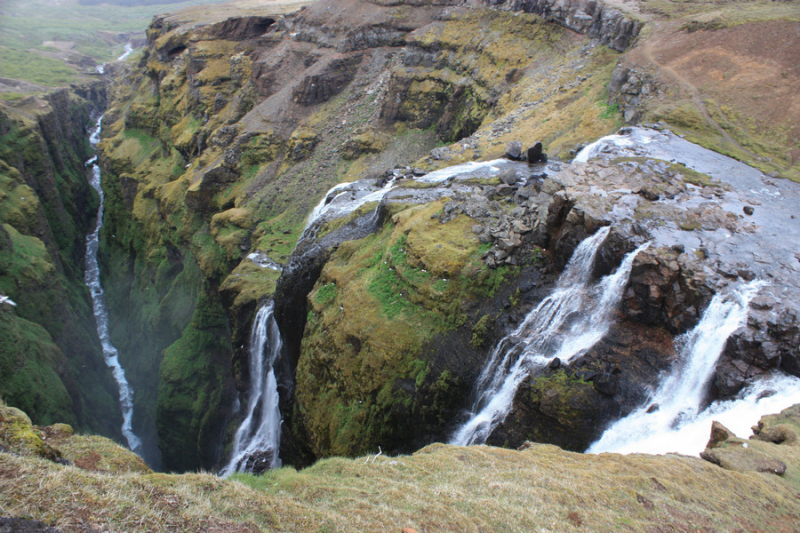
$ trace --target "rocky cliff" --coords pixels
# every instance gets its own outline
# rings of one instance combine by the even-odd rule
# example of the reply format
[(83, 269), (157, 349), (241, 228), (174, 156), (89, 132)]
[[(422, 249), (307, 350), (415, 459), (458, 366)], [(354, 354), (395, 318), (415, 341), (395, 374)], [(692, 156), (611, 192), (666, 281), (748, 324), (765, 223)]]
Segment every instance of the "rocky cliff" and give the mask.
[(0, 106), (0, 279), (0, 292), (18, 305), (0, 305), (0, 392), (5, 400), (25, 410), (39, 423), (67, 422), (82, 430), (118, 437), (121, 422), (114, 383), (105, 365), (96, 332), (90, 297), (83, 281), (85, 236), (93, 223), (98, 198), (87, 182), (84, 162), (90, 157), (87, 133), (92, 118), (105, 103), (103, 86), (88, 86), (72, 90), (58, 90), (41, 97), (31, 96), (17, 103)]
[[(578, 243), (604, 225), (614, 228), (599, 255), (595, 279), (614, 270), (625, 254), (648, 239), (654, 244), (636, 260), (622, 306), (607, 337), (567, 367), (554, 363), (524, 381), (509, 417), (489, 442), (514, 446), (535, 439), (582, 451), (608, 423), (638, 406), (675, 358), (674, 337), (695, 325), (714, 294), (737, 281), (766, 276), (794, 295), (794, 262), (773, 236), (792, 229), (792, 184), (774, 185), (755, 170), (725, 171), (727, 163), (685, 147), (668, 127), (713, 147), (718, 139), (682, 112), (685, 93), (670, 90), (664, 73), (682, 75), (679, 66), (646, 71), (634, 61), (653, 59), (642, 25), (649, 22), (661, 40), (670, 31), (697, 40), (696, 28), (677, 24), (688, 17), (592, 2), (352, 2), (317, 2), (285, 17), (260, 8), (228, 18), (197, 11), (157, 18), (148, 31), (148, 44), (139, 62), (120, 71), (113, 85), (100, 148), (108, 203), (101, 258), (112, 321), (112, 336), (136, 393), (135, 424), (152, 459), (161, 454), (167, 471), (218, 467), (237, 422), (236, 400), (251, 380), (246, 354), (251, 325), (258, 305), (273, 297), (285, 345), (278, 369), (283, 425), (282, 458), (296, 465), (334, 454), (354, 455), (381, 449), (405, 453), (450, 435), (468, 406), (475, 382), (493, 347), (548, 295)], [(755, 376), (780, 370), (797, 374), (795, 308), (786, 300), (759, 298), (749, 326), (730, 340), (707, 400), (732, 398)], [(572, 164), (567, 164), (584, 146), (628, 121), (652, 120), (657, 129), (631, 130)], [(475, 164), (438, 181), (430, 171), (495, 158), (524, 159), (528, 162)], [(772, 219), (758, 207), (776, 193), (788, 200)], [(307, 224), (316, 205), (323, 215)], [(744, 136), (730, 137), (742, 148)]]
[[(551, 146), (568, 150), (609, 130), (615, 123), (598, 106), (615, 54), (587, 39), (577, 39), (534, 15), (452, 7), (438, 3), (415, 6), (353, 2), (316, 4), (288, 17), (271, 17), (267, 11), (251, 19), (205, 25), (179, 16), (157, 19), (149, 31), (149, 45), (139, 66), (121, 75), (113, 90), (101, 146), (109, 199), (102, 252), (112, 315), (119, 317), (111, 331), (137, 394), (137, 419), (148, 435), (152, 446), (157, 438), (169, 470), (216, 465), (237, 383), (242, 391), (248, 380), (245, 346), (258, 301), (272, 294), (279, 274), (246, 258), (258, 251), (283, 264), (288, 261), (313, 206), (338, 182), (372, 177), (416, 161), (439, 143), (470, 139), (438, 150), (427, 166), (502, 154), (511, 123), (479, 137), (470, 137), (489, 116), (514, 108), (513, 122), (541, 124)], [(456, 329), (469, 343), (472, 325), (486, 313), (433, 307), (429, 313), (440, 325), (425, 331), (412, 330), (402, 355), (391, 350), (376, 356), (390, 366), (365, 392), (354, 390), (327, 403), (345, 409), (363, 393), (370, 397), (363, 409), (374, 410), (377, 396), (383, 398), (373, 416), (400, 420), (422, 403), (400, 397), (397, 380), (424, 385), (426, 402), (438, 394), (451, 409), (459, 402), (448, 395), (447, 366), (435, 362), (433, 373), (427, 371), (436, 335)], [(308, 314), (305, 299), (319, 275), (318, 267), (302, 287), (286, 282), (280, 319), (287, 345), (285, 387), (287, 439), (297, 443), (297, 460), (340, 450), (292, 436), (320, 432), (300, 414), (307, 408), (296, 403), (293, 370), (302, 361), (301, 341)], [(373, 447), (390, 432), (405, 449), (429, 440), (444, 417), (438, 406), (428, 414), (431, 426), (419, 437), (400, 437), (403, 429), (382, 423), (347, 448), (349, 453)], [(486, 287), (457, 286), (446, 296), (479, 300), (489, 293), (497, 298), (487, 309), (500, 306), (501, 285), (516, 273), (490, 270), (478, 261)], [(466, 264), (479, 258), (479, 237), (469, 233), (452, 244), (462, 257), (436, 274), (458, 277)], [(374, 252), (397, 246), (398, 231), (383, 234)], [(517, 110), (515, 101), (540, 90), (536, 105)], [(555, 125), (533, 111), (551, 108), (560, 119)], [(354, 431), (361, 433), (371, 424), (359, 413)], [(463, 396), (469, 388), (469, 378), (458, 377)], [(297, 383), (305, 398), (317, 394)], [(330, 415), (322, 410), (312, 416), (322, 420)], [(422, 255), (413, 267), (425, 269)]]

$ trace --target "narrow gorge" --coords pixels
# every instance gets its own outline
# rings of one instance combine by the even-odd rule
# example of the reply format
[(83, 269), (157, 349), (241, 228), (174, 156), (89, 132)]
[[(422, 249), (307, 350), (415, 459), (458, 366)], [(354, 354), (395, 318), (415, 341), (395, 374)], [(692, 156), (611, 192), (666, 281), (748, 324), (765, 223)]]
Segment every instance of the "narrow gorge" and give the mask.
[[(54, 480), (52, 498), (3, 471), (51, 477), (68, 468), (138, 476), (98, 481), (112, 510), (130, 493), (163, 500), (164, 524), (139, 505), (130, 520), (110, 511), (79, 519), (115, 530), (302, 531), (454, 530), (643, 531), (656, 527), (791, 531), (798, 518), (800, 411), (800, 236), (799, 111), (786, 103), (800, 96), (800, 10), (791, 2), (686, 3), (669, 1), (321, 0), (314, 2), (243, 2), (189, 7), (153, 18), (142, 46), (94, 69), (94, 80), (0, 104), (0, 291), (17, 305), (0, 303), (0, 460), (0, 486), (18, 496), (0, 497), (0, 515), (32, 517), (71, 532), (83, 527)], [(364, 494), (380, 493), (371, 512), (354, 511), (349, 482)], [(533, 506), (511, 476), (519, 474), (545, 504)], [(129, 453), (85, 434), (106, 436), (139, 456)], [(748, 517), (746, 501), (770, 500)], [(82, 500), (93, 501), (92, 489), (75, 483)]]

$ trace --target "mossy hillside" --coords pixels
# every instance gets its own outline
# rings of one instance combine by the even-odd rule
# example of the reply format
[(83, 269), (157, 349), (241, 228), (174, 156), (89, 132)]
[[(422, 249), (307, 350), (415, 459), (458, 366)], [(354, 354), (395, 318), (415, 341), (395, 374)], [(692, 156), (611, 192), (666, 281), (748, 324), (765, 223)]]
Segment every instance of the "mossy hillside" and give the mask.
[(226, 413), (233, 394), (229, 367), (231, 355), (230, 333), (226, 314), (218, 299), (201, 293), (191, 323), (182, 333), (181, 337), (164, 351), (160, 367), (159, 384), (159, 398), (156, 414), (156, 421), (164, 467), (171, 470), (185, 471), (195, 469), (199, 464), (210, 468), (216, 465), (216, 448), (220, 445), (226, 421)]
[(533, 445), (521, 451), (480, 446), (458, 447), (434, 444), (408, 456), (369, 455), (354, 459), (330, 458), (300, 472), (288, 466), (257, 476), (238, 474), (227, 480), (208, 474), (140, 474), (112, 475), (59, 465), (40, 459), (0, 453), (0, 469), (10, 474), (0, 477), (0, 504), (8, 514), (41, 520), (66, 532), (79, 531), (89, 526), (112, 530), (195, 531), (212, 528), (229, 531), (350, 531), (381, 532), (407, 527), (420, 531), (528, 531), (577, 532), (647, 531), (665, 527), (681, 531), (700, 527), (720, 531), (792, 531), (800, 513), (796, 496), (799, 486), (788, 474), (800, 468), (797, 446), (731, 439), (741, 452), (744, 442), (787, 464), (787, 476), (751, 471), (733, 472), (694, 457), (603, 454), (587, 455), (566, 452), (552, 445)]
[(84, 242), (92, 221), (92, 212), (97, 206), (97, 198), (86, 179), (84, 163), (88, 156), (85, 128), (88, 124), (90, 103), (60, 90), (42, 99), (43, 106), (29, 113), (7, 108), (0, 112), (3, 132), (0, 148), (0, 218), (3, 224), (0, 239), (0, 292), (11, 297), (19, 305), (7, 311), (3, 362), (5, 379), (0, 380), (0, 390), (13, 404), (26, 408), (37, 423), (47, 423), (60, 419), (69, 421), (79, 428), (117, 437), (121, 420), (118, 410), (115, 384), (103, 361), (96, 333), (90, 298), (83, 281)]
[(48, 444), (44, 442), (43, 435), (32, 424), (31, 420), (26, 413), (14, 407), (10, 407), (0, 400), (0, 443), (5, 451), (25, 456), (34, 456), (54, 460), (60, 456), (60, 452), (54, 449)]
[(58, 369), (67, 366), (66, 358), (53, 341), (49, 334), (39, 325), (18, 316), (6, 305), (0, 312), (0, 381), (2, 385), (1, 392), (6, 401), (29, 413), (38, 421), (43, 424), (61, 421), (77, 425), (77, 419), (73, 407), (73, 401), (64, 382), (65, 376), (59, 375)]
[(70, 425), (63, 423), (55, 423), (49, 426), (34, 426), (26, 413), (16, 408), (7, 406), (0, 398), (0, 448), (5, 452), (25, 457), (36, 457), (52, 461), (68, 461), (81, 469), (117, 474), (134, 472), (139, 473), (152, 473), (150, 469), (141, 458), (129, 450), (104, 437), (76, 435)]
[(686, 19), (685, 28), (694, 31), (705, 29), (716, 29), (754, 22), (774, 20), (778, 19), (800, 21), (800, 12), (797, 7), (788, 3), (774, 2), (767, 0), (736, 1), (721, 3), (711, 0), (706, 0), (687, 2), (676, 0), (649, 0), (641, 5), (646, 12), (677, 19)]
[(61, 453), (62, 458), (85, 470), (95, 471), (101, 473), (118, 475), (132, 473), (147, 474), (153, 472), (142, 458), (131, 451), (106, 438), (94, 435), (72, 435), (69, 426), (65, 428), (63, 424), (56, 424), (43, 430), (48, 437), (48, 442), (58, 449)]
[(426, 129), (433, 126), (440, 140), (452, 142), (472, 134), (484, 121), (500, 95), (516, 82), (522, 70), (529, 67), (534, 55), (546, 56), (554, 51), (552, 44), (560, 39), (562, 30), (534, 15), (487, 10), (469, 10), (414, 32), (412, 43), (424, 53), (438, 55), (431, 66), (424, 66), (426, 61), (422, 59), (422, 66), (394, 70), (392, 82), (402, 98), (392, 117), (410, 128)]
[(387, 449), (407, 446), (414, 435), (414, 422), (420, 410), (430, 407), (418, 403), (452, 382), (441, 368), (431, 373), (426, 346), (436, 335), (462, 327), (471, 328), (471, 307), (478, 299), (491, 296), (500, 284), (513, 278), (515, 271), (508, 269), (489, 270), (479, 259), (480, 249), (478, 238), (470, 231), (470, 219), (462, 216), (446, 224), (440, 224), (434, 215), (442, 210), (442, 202), (405, 208), (397, 207), (390, 224), (377, 234), (361, 240), (343, 243), (326, 264), (314, 290), (309, 296), (309, 313), (296, 375), (300, 419), (310, 437), (313, 451), (320, 456), (357, 454), (377, 449), (380, 444)]
[(509, 141), (521, 141), (524, 145), (540, 140), (550, 157), (570, 158), (573, 150), (615, 130), (622, 124), (622, 117), (617, 109), (606, 104), (608, 84), (619, 54), (609, 48), (594, 45), (589, 41), (557, 32), (527, 50), (525, 57), (527, 61), (522, 67), (506, 71), (508, 78), (494, 88), (493, 104), (470, 138), (470, 142), (450, 145), (438, 162), (426, 157), (424, 163), (438, 167), (479, 159), (501, 158)]
[(652, 28), (639, 50), (633, 50), (626, 59), (627, 64), (656, 82), (657, 90), (643, 97), (641, 102), (642, 122), (664, 121), (674, 131), (703, 146), (738, 159), (765, 172), (796, 180), (800, 179), (798, 143), (797, 116), (791, 104), (795, 97), (798, 75), (795, 58), (790, 51), (796, 48), (796, 25), (800, 18), (800, 9), (795, 3), (760, 0), (748, 2), (737, 1), (721, 3), (710, 1), (690, 2), (655, 0), (641, 4), (643, 16), (660, 22)]

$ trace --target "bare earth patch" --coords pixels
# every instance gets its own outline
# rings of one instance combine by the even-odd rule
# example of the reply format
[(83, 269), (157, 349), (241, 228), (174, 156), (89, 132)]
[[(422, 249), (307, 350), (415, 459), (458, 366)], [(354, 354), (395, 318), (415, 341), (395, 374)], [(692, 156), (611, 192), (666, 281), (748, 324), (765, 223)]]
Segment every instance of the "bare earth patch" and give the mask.
[[(628, 65), (654, 73), (662, 90), (659, 104), (651, 107), (652, 118), (662, 119), (679, 128), (684, 127), (711, 147), (730, 154), (769, 171), (776, 171), (786, 177), (800, 179), (800, 56), (800, 23), (783, 20), (774, 20), (712, 30), (689, 31), (682, 28), (680, 22), (652, 22), (653, 33), (630, 52), (626, 59)], [(674, 111), (682, 106), (681, 113)]]

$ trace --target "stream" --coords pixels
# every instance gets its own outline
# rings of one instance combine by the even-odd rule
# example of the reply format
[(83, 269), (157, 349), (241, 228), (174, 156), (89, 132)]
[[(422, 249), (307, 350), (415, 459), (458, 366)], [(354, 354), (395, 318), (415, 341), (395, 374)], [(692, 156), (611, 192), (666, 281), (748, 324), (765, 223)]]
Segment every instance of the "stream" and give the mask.
[[(109, 331), (109, 316), (105, 295), (100, 278), (100, 271), (97, 258), (100, 231), (103, 225), (104, 201), (104, 195), (101, 184), (101, 171), (96, 156), (86, 162), (87, 166), (91, 165), (91, 176), (90, 183), (97, 192), (100, 200), (94, 229), (86, 238), (85, 283), (91, 292), (92, 301), (98, 336), (100, 340), (106, 365), (110, 368), (118, 386), (120, 407), (123, 415), (122, 433), (126, 440), (130, 449), (141, 456), (142, 450), (142, 441), (135, 433), (132, 426), (134, 391), (126, 379), (125, 372), (119, 360), (119, 353), (115, 346), (111, 343)], [(100, 139), (103, 116), (96, 121), (95, 127), (90, 136), (90, 144), (95, 149)]]

